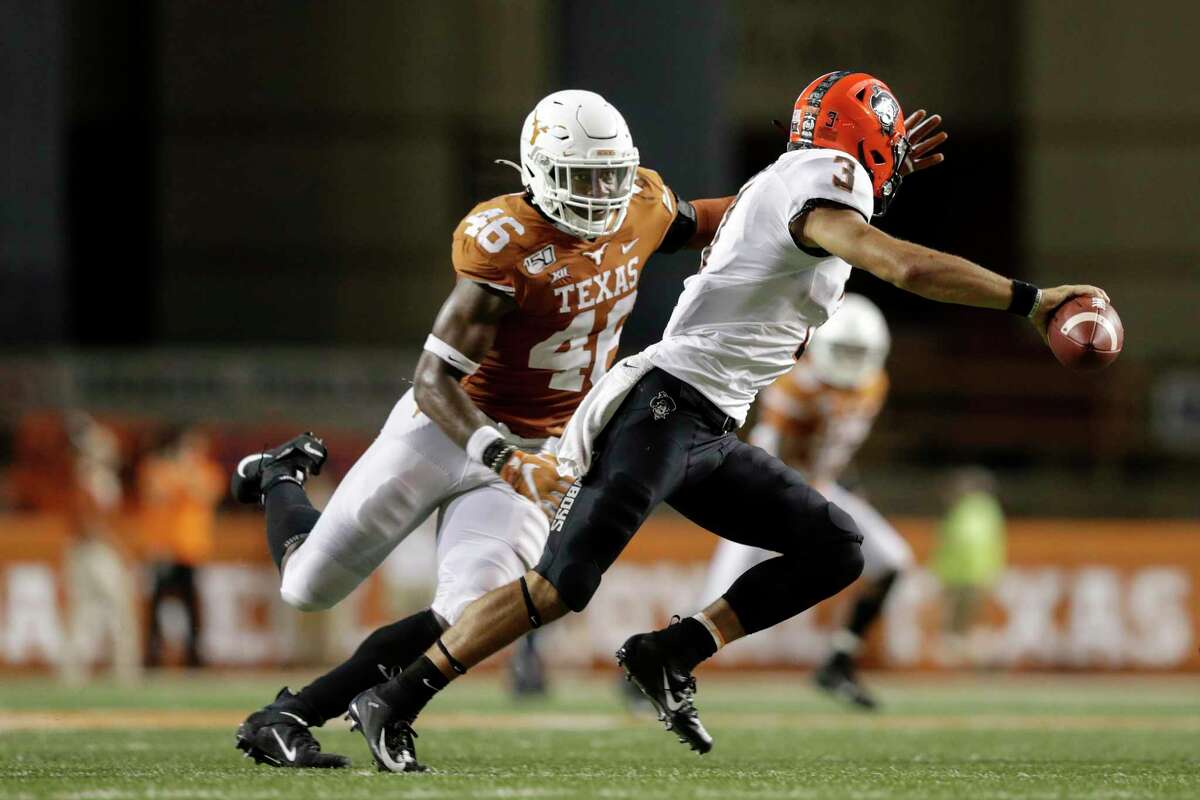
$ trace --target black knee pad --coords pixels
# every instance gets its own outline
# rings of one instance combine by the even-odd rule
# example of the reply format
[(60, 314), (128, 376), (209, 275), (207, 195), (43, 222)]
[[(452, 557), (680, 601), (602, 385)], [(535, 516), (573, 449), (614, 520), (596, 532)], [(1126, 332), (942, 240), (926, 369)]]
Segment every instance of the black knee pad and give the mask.
[(828, 504), (828, 519), (832, 534), (845, 536), (861, 544), (863, 537), (857, 525), (849, 514), (833, 503)]
[[(653, 497), (643, 482), (626, 473), (618, 473), (609, 480), (605, 491), (587, 506), (583, 520), (569, 515), (554, 547), (556, 552), (549, 563), (539, 564), (538, 572), (555, 586), (565, 606), (578, 613), (585, 608), (600, 585), (603, 574), (616, 559), (640, 526), (653, 505)], [(578, 514), (581, 509), (577, 505), (572, 513)]]
[(602, 573), (593, 563), (575, 563), (566, 566), (559, 571), (558, 581), (555, 585), (564, 604), (572, 611), (577, 613), (583, 611), (600, 585)]
[(861, 536), (856, 539), (849, 538), (832, 541), (825, 549), (823, 555), (823, 563), (827, 565), (827, 573), (832, 581), (841, 582), (841, 588), (848, 586), (860, 577), (863, 571), (865, 563), (861, 545)]

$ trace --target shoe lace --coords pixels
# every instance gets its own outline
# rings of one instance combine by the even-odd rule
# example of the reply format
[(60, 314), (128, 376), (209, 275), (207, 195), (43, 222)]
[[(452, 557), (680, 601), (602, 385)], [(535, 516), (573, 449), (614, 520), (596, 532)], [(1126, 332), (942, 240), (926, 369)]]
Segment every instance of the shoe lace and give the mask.
[(388, 746), (395, 752), (404, 751), (415, 760), (415, 739), (418, 735), (409, 722), (401, 720), (388, 723)]

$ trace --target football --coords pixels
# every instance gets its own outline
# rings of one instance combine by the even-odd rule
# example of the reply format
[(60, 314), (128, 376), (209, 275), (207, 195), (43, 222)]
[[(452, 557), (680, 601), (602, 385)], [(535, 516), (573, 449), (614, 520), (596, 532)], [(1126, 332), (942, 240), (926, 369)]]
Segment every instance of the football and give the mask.
[(1103, 298), (1094, 296), (1079, 296), (1065, 302), (1052, 315), (1048, 329), (1049, 344), (1057, 360), (1066, 367), (1079, 371), (1096, 371), (1104, 368), (1116, 360), (1123, 348), (1124, 331), (1122, 323), (1114, 307)]

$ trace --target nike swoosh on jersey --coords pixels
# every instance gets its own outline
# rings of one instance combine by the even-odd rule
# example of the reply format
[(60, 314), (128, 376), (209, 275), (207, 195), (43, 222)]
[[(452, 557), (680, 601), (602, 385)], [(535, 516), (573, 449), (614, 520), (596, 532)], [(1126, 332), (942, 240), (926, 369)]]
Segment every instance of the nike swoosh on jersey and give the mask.
[(627, 243), (623, 243), (620, 245), (621, 249), (623, 255), (628, 254), (633, 247), (640, 241), (640, 237), (639, 237)]

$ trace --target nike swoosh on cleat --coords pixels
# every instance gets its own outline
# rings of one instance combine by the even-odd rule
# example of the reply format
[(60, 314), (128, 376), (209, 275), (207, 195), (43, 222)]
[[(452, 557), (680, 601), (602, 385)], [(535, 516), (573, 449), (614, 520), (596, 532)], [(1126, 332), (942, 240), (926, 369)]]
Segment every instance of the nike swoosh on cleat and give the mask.
[(401, 761), (398, 762), (393, 759), (387, 749), (386, 742), (386, 729), (382, 729), (380, 733), (378, 744), (378, 750), (380, 755), (380, 759), (384, 764), (389, 769), (395, 772), (401, 772), (405, 771), (405, 765), (411, 759), (406, 751), (401, 751)]
[(245, 456), (237, 465), (237, 470), (238, 475), (244, 478), (247, 477), (245, 469), (249, 464), (255, 461), (265, 460), (267, 457), (265, 453), (259, 453)]
[(303, 719), (297, 715), (290, 712), (283, 711), (279, 712), (283, 715), (288, 716), (294, 719), (302, 725), (308, 728), (308, 723)]
[(431, 690), (436, 692), (437, 690), (428, 680), (427, 678), (422, 678), (422, 682)]
[(316, 449), (310, 443), (306, 443), (302, 446), (304, 450), (311, 455), (318, 458), (324, 457), (320, 450)]
[(682, 703), (675, 700), (670, 685), (666, 669), (664, 667), (663, 672), (663, 680), (665, 692), (664, 701), (667, 711), (672, 713), (676, 712), (682, 707)]
[(291, 762), (295, 762), (297, 753), (296, 748), (288, 748), (279, 733), (273, 729), (271, 729), (271, 733), (276, 739), (285, 757)]

